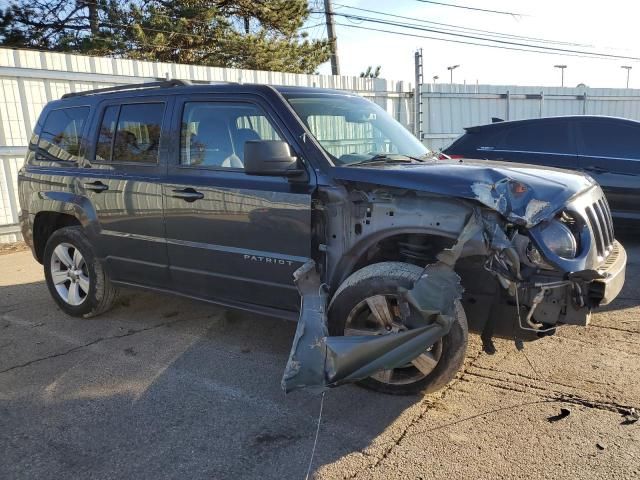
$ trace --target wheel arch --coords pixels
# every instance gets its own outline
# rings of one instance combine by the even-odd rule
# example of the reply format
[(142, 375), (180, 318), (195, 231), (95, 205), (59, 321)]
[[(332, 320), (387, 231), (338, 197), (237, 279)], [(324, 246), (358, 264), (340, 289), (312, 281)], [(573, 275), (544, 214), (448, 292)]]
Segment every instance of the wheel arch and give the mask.
[(58, 229), (70, 226), (81, 226), (85, 228), (91, 228), (97, 224), (97, 217), (95, 211), (88, 198), (65, 192), (39, 192), (33, 195), (29, 207), (33, 248), (35, 259), (42, 264), (45, 245), (50, 236)]
[(330, 275), (330, 280), (329, 284), (334, 292), (344, 280), (355, 271), (367, 265), (385, 260), (379, 258), (371, 259), (370, 254), (381, 243), (387, 241), (393, 242), (398, 241), (407, 236), (414, 236), (422, 238), (427, 243), (447, 244), (451, 245), (455, 242), (457, 235), (451, 232), (439, 230), (432, 228), (400, 227), (402, 228), (392, 228), (378, 231), (362, 239), (351, 247), (341, 258)]

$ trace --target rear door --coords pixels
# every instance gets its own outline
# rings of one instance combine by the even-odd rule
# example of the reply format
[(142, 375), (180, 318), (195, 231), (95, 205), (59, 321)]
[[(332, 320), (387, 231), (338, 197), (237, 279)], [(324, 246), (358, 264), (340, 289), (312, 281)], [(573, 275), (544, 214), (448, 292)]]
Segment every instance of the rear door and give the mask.
[(168, 259), (164, 234), (164, 226), (161, 181), (167, 165), (162, 161), (168, 146), (167, 122), (162, 121), (171, 111), (171, 98), (159, 97), (105, 101), (101, 103), (93, 126), (94, 138), (87, 156), (90, 163), (79, 180), (80, 186), (96, 211), (97, 218), (92, 231), (93, 238), (113, 280), (157, 287), (169, 286)]
[(578, 165), (576, 144), (570, 123), (567, 119), (560, 118), (556, 119), (547, 119), (537, 122), (528, 122), (511, 126), (504, 125), (503, 133), (495, 138), (495, 145), (478, 145), (478, 154), (484, 153), (486, 158), (498, 160), (549, 166), (567, 169), (577, 169)]
[(578, 136), (579, 160), (580, 168), (590, 175), (602, 186), (614, 216), (620, 218), (640, 219), (640, 125), (630, 122), (614, 119), (583, 118), (578, 123)]
[(248, 140), (286, 140), (296, 152), (296, 142), (279, 118), (261, 98), (250, 95), (235, 95), (231, 98), (214, 94), (177, 99), (173, 121), (174, 141), (166, 182), (163, 188), (168, 249), (173, 288), (182, 293), (232, 304), (249, 303), (295, 311), (300, 303), (291, 275), (311, 256), (311, 196), (315, 182), (295, 183), (285, 177), (249, 176), (243, 170), (244, 142)]

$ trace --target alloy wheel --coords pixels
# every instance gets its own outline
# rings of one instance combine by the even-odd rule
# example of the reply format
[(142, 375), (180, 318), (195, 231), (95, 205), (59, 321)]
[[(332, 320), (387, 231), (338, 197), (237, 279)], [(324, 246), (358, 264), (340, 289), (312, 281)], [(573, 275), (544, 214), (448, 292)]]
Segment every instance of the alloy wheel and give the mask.
[(78, 249), (69, 243), (60, 243), (52, 252), (50, 269), (52, 281), (59, 296), (68, 304), (72, 306), (78, 306), (82, 304), (88, 296), (90, 288), (90, 280), (86, 263), (84, 257)]
[[(396, 295), (375, 295), (365, 299), (352, 309), (347, 318), (344, 331), (344, 336), (363, 336), (388, 335), (411, 329), (407, 322), (402, 318), (400, 302), (403, 301)], [(429, 375), (436, 367), (442, 353), (442, 338), (409, 363), (400, 367), (375, 373), (370, 377), (385, 384), (399, 385), (417, 382)], [(413, 315), (420, 315), (417, 311)], [(409, 307), (405, 305), (403, 310)]]

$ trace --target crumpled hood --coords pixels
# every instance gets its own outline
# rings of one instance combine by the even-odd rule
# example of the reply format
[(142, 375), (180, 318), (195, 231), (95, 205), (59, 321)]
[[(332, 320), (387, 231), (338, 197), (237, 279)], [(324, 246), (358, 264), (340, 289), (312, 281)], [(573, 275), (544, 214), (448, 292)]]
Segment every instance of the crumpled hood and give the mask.
[(427, 192), (477, 201), (498, 212), (510, 221), (530, 228), (543, 220), (552, 216), (567, 203), (571, 197), (597, 184), (591, 177), (581, 173), (541, 166), (502, 162), (463, 159), (463, 160), (431, 160), (424, 163), (408, 163), (376, 164), (333, 168), (333, 175), (336, 180), (369, 183), (383, 186)]

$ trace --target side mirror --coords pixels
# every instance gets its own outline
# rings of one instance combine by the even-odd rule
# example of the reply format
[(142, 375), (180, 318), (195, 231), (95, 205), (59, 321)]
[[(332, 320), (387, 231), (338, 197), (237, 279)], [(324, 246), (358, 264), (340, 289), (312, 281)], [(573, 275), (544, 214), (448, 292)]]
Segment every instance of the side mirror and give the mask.
[(275, 176), (297, 176), (305, 171), (297, 169), (298, 161), (296, 157), (291, 155), (290, 147), (286, 142), (278, 140), (251, 140), (245, 142), (244, 155), (244, 169), (246, 174), (252, 175)]

